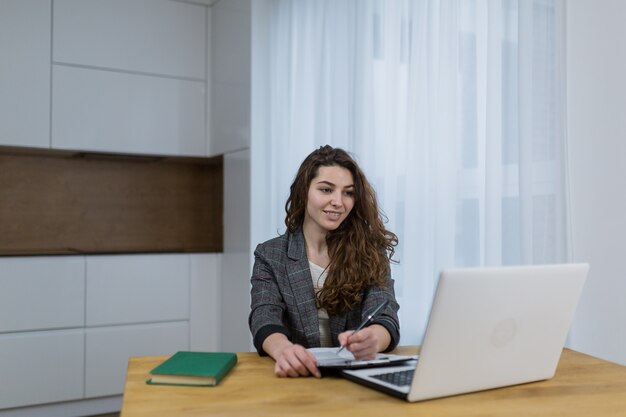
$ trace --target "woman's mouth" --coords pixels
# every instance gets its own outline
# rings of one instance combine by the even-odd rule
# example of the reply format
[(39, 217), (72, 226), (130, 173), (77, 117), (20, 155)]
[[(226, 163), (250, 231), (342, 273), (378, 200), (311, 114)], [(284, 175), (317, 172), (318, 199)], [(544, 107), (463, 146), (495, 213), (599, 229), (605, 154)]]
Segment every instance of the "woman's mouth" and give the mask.
[(332, 211), (324, 211), (324, 212), (329, 219), (333, 220), (337, 220), (341, 217), (341, 213)]

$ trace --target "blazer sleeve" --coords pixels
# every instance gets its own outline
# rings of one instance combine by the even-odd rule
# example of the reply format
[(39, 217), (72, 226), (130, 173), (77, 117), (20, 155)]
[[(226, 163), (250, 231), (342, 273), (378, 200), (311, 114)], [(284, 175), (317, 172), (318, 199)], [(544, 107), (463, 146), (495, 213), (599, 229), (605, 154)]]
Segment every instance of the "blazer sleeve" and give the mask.
[(260, 243), (257, 247), (254, 253), (255, 259), (251, 281), (251, 310), (249, 316), (249, 325), (253, 338), (254, 345), (260, 355), (267, 355), (262, 346), (265, 339), (270, 335), (274, 333), (283, 333), (290, 339), (290, 333), (288, 328), (284, 324), (283, 318), (286, 307), (280, 293), (274, 270), (269, 259), (266, 255), (264, 246)]
[(375, 287), (371, 287), (366, 293), (364, 298), (362, 311), (363, 319), (365, 318), (387, 299), (389, 303), (385, 310), (373, 322), (373, 324), (379, 324), (386, 328), (390, 335), (391, 339), (390, 343), (385, 351), (391, 351), (397, 346), (400, 340), (400, 327), (397, 313), (399, 309), (399, 305), (396, 300), (394, 289), (394, 281), (389, 273), (387, 276), (387, 283), (383, 288)]

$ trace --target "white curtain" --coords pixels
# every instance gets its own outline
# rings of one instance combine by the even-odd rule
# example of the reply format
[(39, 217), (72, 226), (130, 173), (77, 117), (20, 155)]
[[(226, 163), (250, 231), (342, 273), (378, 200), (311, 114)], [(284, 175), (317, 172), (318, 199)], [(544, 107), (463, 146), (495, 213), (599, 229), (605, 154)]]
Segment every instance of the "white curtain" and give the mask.
[(400, 243), (393, 272), (400, 309), (403, 345), (421, 342), (439, 272), (446, 267), (550, 263), (568, 260), (565, 105), (564, 8), (563, 0), (396, 0), (267, 0), (253, 2), (252, 207), (252, 236), (254, 244), (284, 232), (284, 207), (290, 184), (301, 161), (310, 151), (326, 143), (351, 151), (377, 190), (379, 201), (389, 220), (387, 227), (399, 236)]

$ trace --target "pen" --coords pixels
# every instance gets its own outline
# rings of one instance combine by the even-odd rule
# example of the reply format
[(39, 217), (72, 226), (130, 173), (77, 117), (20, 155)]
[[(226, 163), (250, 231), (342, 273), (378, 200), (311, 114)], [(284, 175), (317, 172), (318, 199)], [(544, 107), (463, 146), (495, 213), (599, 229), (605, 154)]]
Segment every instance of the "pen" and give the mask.
[[(369, 315), (368, 314), (367, 318), (351, 333), (354, 334), (368, 325), (376, 318), (378, 314), (386, 308), (390, 300), (386, 300), (379, 306)], [(345, 346), (341, 346), (337, 352), (338, 355), (342, 350), (343, 350)]]

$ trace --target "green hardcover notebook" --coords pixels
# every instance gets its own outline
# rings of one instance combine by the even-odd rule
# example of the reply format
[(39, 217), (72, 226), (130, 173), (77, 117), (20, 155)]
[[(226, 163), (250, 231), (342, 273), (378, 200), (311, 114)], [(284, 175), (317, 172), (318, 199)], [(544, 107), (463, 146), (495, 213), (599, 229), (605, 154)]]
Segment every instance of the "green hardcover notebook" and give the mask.
[(168, 359), (150, 371), (151, 377), (147, 382), (148, 384), (167, 385), (216, 386), (228, 372), (234, 367), (237, 362), (237, 357), (235, 353), (225, 352), (195, 352), (179, 351)]

